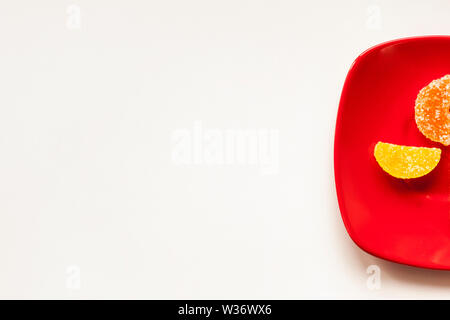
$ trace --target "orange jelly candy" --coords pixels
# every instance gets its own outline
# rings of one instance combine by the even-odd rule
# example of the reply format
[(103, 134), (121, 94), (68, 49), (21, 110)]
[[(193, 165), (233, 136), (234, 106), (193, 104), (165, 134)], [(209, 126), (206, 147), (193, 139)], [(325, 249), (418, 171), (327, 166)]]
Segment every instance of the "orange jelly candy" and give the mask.
[(446, 146), (450, 145), (450, 75), (447, 75), (439, 79), (433, 81), (421, 90), (418, 95), (415, 104), (415, 121), (420, 131), (429, 139), (436, 142), (439, 142)]

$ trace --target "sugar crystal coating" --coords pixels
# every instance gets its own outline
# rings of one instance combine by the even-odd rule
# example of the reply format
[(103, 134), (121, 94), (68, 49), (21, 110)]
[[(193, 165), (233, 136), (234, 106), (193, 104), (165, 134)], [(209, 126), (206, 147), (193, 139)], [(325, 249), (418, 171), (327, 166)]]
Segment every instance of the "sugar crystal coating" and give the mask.
[(447, 75), (439, 79), (433, 81), (421, 90), (418, 95), (415, 104), (415, 121), (420, 131), (428, 138), (433, 141), (441, 143), (446, 146), (450, 145), (450, 75)]
[(374, 155), (376, 160), (383, 170), (396, 178), (407, 179), (422, 177), (432, 171), (436, 167), (440, 160), (441, 152), (440, 148), (433, 148), (417, 147), (397, 145), (383, 142), (378, 142), (374, 149)]

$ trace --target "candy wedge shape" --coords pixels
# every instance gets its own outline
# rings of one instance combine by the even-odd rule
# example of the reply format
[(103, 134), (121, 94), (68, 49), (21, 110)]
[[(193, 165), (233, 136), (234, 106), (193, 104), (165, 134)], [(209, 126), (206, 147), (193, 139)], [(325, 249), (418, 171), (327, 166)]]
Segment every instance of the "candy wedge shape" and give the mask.
[(374, 149), (374, 155), (377, 162), (383, 170), (394, 177), (402, 179), (410, 179), (424, 176), (431, 172), (439, 163), (441, 155), (441, 150), (437, 148), (416, 147), (399, 145), (381, 142), (378, 142)]

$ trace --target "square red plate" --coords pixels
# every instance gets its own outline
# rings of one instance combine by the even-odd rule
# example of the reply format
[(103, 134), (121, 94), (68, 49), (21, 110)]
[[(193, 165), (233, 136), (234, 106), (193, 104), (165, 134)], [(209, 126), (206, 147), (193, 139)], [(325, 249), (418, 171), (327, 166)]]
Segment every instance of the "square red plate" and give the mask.
[[(450, 269), (450, 148), (429, 140), (422, 135), (415, 124), (414, 115), (414, 103), (419, 90), (435, 79), (450, 73), (450, 36), (431, 36), (396, 40), (378, 45), (362, 53), (354, 62), (347, 76), (342, 92), (336, 124), (334, 155), (335, 180), (340, 210), (346, 228), (350, 236), (358, 246), (370, 254), (396, 262), (420, 267), (438, 269)], [(378, 166), (373, 155), (374, 146), (379, 141), (410, 146), (437, 147), (442, 149), (441, 161), (433, 172), (424, 177), (410, 180), (401, 180), (391, 177)]]

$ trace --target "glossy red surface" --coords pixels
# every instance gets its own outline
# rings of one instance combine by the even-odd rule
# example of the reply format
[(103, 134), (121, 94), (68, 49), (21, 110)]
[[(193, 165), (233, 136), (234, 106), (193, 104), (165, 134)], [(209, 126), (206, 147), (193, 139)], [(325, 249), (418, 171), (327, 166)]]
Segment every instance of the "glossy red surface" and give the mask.
[[(355, 60), (347, 76), (341, 96), (336, 126), (334, 155), (335, 179), (339, 205), (344, 223), (350, 236), (358, 246), (370, 254), (396, 262), (421, 267), (437, 269), (450, 269), (450, 148), (429, 140), (422, 135), (415, 124), (414, 115), (414, 103), (419, 90), (433, 80), (450, 73), (450, 36), (432, 36), (396, 40), (378, 45), (366, 51)], [(379, 141), (405, 145), (441, 148), (443, 152), (440, 162), (434, 171), (425, 177), (409, 180), (401, 180), (391, 177), (378, 166), (373, 155), (374, 146)]]

